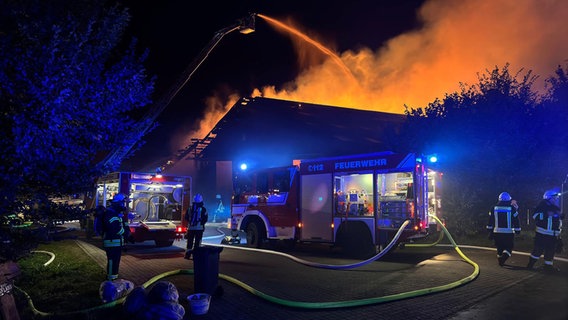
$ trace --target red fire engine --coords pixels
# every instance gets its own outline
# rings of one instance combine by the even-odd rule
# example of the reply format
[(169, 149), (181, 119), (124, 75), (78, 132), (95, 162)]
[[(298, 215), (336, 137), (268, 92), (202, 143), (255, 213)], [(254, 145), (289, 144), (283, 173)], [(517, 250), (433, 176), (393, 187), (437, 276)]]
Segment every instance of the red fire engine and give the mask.
[(235, 175), (235, 193), (231, 209), (231, 227), (246, 232), (248, 246), (259, 247), (265, 240), (274, 239), (337, 244), (345, 248), (361, 247), (365, 246), (380, 250), (390, 242), (405, 220), (411, 220), (399, 238), (399, 242), (407, 242), (427, 235), (429, 226), (429, 214), (440, 214), (439, 188), (441, 175), (427, 168), (425, 159), (414, 154), (398, 154), (390, 152), (295, 161), (292, 166), (259, 170)]
[(106, 206), (115, 194), (120, 193), (127, 195), (130, 201), (127, 207), (128, 211), (124, 218), (129, 218), (129, 225), (134, 242), (143, 242), (149, 240), (155, 241), (156, 246), (161, 247), (171, 246), (174, 241), (184, 235), (187, 230), (183, 218), (183, 214), (190, 205), (192, 177), (126, 172), (114, 172), (98, 179), (95, 193), (94, 206), (101, 205)]

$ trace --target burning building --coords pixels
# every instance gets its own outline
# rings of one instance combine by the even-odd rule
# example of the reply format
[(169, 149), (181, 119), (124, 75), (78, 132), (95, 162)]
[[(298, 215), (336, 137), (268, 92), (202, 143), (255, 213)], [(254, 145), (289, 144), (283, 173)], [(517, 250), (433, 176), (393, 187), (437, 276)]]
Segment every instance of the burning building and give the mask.
[[(207, 205), (214, 211), (219, 211), (219, 204), (224, 198), (227, 205), (232, 194), (232, 171), (242, 164), (247, 164), (249, 168), (290, 165), (292, 160), (382, 151), (393, 149), (393, 138), (405, 120), (405, 115), (312, 104), (264, 98), (241, 98), (231, 109), (203, 139), (193, 139), (192, 143), (182, 150), (166, 163), (162, 164), (164, 173), (175, 175), (191, 175), (194, 180), (194, 191), (205, 195)], [(225, 212), (219, 212), (216, 220), (228, 218), (228, 206)]]

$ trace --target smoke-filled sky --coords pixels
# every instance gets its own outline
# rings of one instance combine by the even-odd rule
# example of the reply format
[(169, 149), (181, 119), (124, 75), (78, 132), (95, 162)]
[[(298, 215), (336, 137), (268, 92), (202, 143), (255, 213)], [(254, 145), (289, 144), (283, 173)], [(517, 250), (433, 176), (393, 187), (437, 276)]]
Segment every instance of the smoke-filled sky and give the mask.
[[(133, 8), (134, 23), (138, 25), (133, 33), (142, 39), (142, 44), (150, 47), (152, 65), (148, 68), (158, 74), (158, 88), (168, 86), (166, 79), (178, 77), (185, 67), (209, 41), (215, 32), (251, 12), (260, 14), (256, 21), (256, 32), (249, 35), (231, 34), (223, 39), (158, 121), (162, 121), (162, 128), (155, 130), (163, 144), (165, 131), (171, 144), (163, 147), (172, 153), (188, 145), (192, 137), (202, 138), (235, 102), (239, 97), (257, 95), (272, 98), (396, 113), (404, 113), (404, 106), (423, 107), (437, 98), (458, 90), (459, 83), (477, 84), (477, 74), (508, 64), (512, 74), (522, 69), (531, 70), (540, 77), (537, 84), (541, 89), (544, 79), (552, 75), (558, 65), (566, 66), (568, 59), (568, 22), (568, 0), (458, 0), (394, 1), (390, 0), (328, 1), (307, 1), (244, 1), (237, 7), (217, 13), (225, 5), (212, 0), (209, 11), (189, 13), (191, 8), (180, 0), (144, 13), (146, 17), (142, 20), (142, 10)], [(211, 22), (200, 26), (189, 23), (195, 15), (212, 17)], [(285, 30), (273, 23), (271, 18), (294, 30)], [(161, 22), (165, 16), (170, 22)]]
[[(280, 90), (266, 85), (261, 90), (263, 96), (397, 113), (404, 113), (403, 105), (423, 106), (446, 93), (457, 90), (459, 82), (475, 83), (478, 72), (511, 63), (511, 72), (523, 68), (530, 69), (542, 76), (550, 75), (559, 64), (564, 64), (568, 57), (568, 42), (564, 40), (568, 34), (568, 2), (549, 0), (471, 0), (467, 1), (429, 0), (420, 8), (416, 16), (423, 25), (420, 29), (398, 35), (388, 40), (385, 45), (377, 48), (365, 47), (337, 52), (341, 59), (354, 74), (355, 80), (350, 79), (330, 60), (320, 65), (306, 67), (293, 82), (291, 90)], [(310, 45), (300, 43), (301, 50)]]

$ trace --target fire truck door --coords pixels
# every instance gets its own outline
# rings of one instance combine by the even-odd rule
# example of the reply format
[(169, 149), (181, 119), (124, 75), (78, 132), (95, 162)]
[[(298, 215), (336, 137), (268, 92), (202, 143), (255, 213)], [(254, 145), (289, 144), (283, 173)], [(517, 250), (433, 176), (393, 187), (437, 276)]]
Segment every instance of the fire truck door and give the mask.
[(301, 176), (301, 198), (301, 212), (300, 216), (303, 224), (301, 240), (308, 241), (331, 241), (333, 232), (331, 228), (332, 220), (332, 209), (333, 205), (332, 188), (332, 179), (331, 174), (319, 174), (315, 175), (307, 175)]

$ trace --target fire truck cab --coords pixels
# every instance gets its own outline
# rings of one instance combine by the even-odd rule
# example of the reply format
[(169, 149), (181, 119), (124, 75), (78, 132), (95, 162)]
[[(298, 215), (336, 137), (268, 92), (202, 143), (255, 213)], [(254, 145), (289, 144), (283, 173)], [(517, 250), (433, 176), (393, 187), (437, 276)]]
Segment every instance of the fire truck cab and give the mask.
[(406, 219), (410, 221), (398, 240), (401, 244), (428, 235), (429, 213), (438, 215), (440, 211), (439, 188), (441, 175), (427, 168), (425, 159), (414, 154), (398, 154), (390, 152), (295, 161), (292, 166), (259, 170), (235, 175), (235, 193), (231, 209), (231, 227), (246, 232), (248, 245), (258, 247), (264, 240), (273, 239), (336, 244), (349, 250), (353, 248), (371, 247), (380, 250), (388, 244)]
[(94, 203), (93, 207), (99, 205), (107, 206), (115, 194), (122, 193), (128, 196), (127, 212), (123, 218), (128, 219), (132, 237), (135, 242), (143, 242), (152, 239), (158, 247), (169, 247), (187, 231), (184, 225), (183, 214), (189, 206), (192, 178), (187, 176), (173, 176), (154, 174), (126, 172), (115, 172), (99, 178), (97, 182)]

